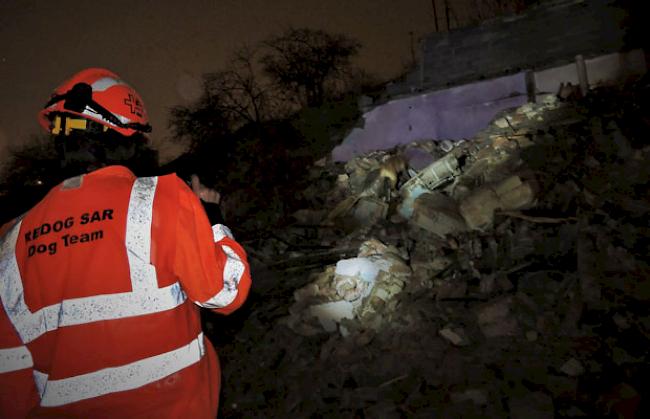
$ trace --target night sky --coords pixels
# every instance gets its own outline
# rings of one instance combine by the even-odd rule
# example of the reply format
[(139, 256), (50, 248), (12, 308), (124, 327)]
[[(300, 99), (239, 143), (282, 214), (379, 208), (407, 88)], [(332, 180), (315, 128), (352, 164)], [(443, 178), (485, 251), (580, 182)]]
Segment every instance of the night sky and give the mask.
[(239, 45), (246, 43), (252, 45), (291, 26), (316, 28), (345, 34), (360, 41), (363, 46), (356, 64), (376, 75), (384, 78), (396, 75), (411, 58), (409, 31), (413, 31), (415, 38), (433, 31), (433, 14), (430, 0), (273, 0), (166, 1), (162, 0), (106, 0), (101, 2), (16, 0), (0, 0), (0, 157), (6, 158), (6, 144), (21, 141), (30, 134), (40, 132), (35, 116), (58, 83), (81, 69), (94, 66), (105, 67), (115, 72), (137, 89), (143, 97), (154, 127), (152, 138), (161, 150), (163, 159), (171, 157), (178, 149), (170, 148), (166, 123), (168, 109), (173, 105), (186, 103), (197, 96), (201, 74), (222, 68), (229, 54)]

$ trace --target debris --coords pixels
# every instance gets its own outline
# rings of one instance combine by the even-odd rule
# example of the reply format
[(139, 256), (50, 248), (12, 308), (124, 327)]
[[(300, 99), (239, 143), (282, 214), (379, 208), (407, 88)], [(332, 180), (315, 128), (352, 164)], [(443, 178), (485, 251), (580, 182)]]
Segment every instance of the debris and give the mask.
[(456, 328), (449, 325), (439, 331), (440, 335), (456, 346), (465, 346), (469, 345), (469, 341), (463, 329), (461, 328)]
[(343, 301), (330, 302), (311, 306), (309, 309), (310, 314), (318, 318), (319, 322), (327, 332), (333, 332), (337, 330), (337, 324), (341, 322), (341, 320), (346, 318), (349, 319), (353, 318), (353, 305), (347, 301)]
[(478, 323), (482, 332), (486, 337), (491, 338), (505, 336), (514, 336), (519, 334), (519, 328), (518, 321), (511, 312), (514, 299), (510, 296), (506, 296), (494, 300), (488, 303), (479, 309), (477, 313)]
[(526, 338), (529, 342), (533, 342), (537, 340), (538, 336), (538, 335), (537, 331), (533, 330), (530, 330), (526, 332)]
[[(225, 395), (224, 410), (235, 401), (239, 407), (232, 417), (256, 408), (262, 416), (315, 416), (476, 417), (544, 418), (549, 417), (634, 417), (640, 396), (635, 387), (645, 379), (650, 322), (647, 310), (650, 269), (646, 261), (650, 231), (647, 226), (650, 147), (644, 144), (649, 120), (638, 104), (630, 101), (638, 93), (611, 91), (603, 95), (593, 93), (575, 102), (545, 97), (539, 103), (500, 113), (496, 120), (474, 138), (452, 143), (432, 139), (358, 157), (344, 165), (327, 161), (316, 172), (307, 201), (312, 206), (289, 217), (287, 226), (274, 226), (272, 234), (246, 243), (253, 260), (273, 272), (266, 281), (262, 273), (255, 285), (263, 299), (252, 301), (250, 319), (230, 344), (220, 345), (229, 362), (223, 370), (233, 392)], [(270, 377), (259, 374), (259, 359), (279, 373)], [(409, 161), (382, 172), (382, 164), (399, 161)], [(252, 392), (264, 394), (260, 400), (242, 396)], [(210, 331), (222, 329), (215, 323)]]
[(415, 199), (413, 206), (412, 223), (433, 233), (443, 238), (448, 234), (461, 232), (466, 230), (466, 226), (464, 221), (458, 212), (457, 206), (454, 200), (440, 193), (424, 193)]
[(470, 228), (479, 230), (487, 227), (493, 223), (494, 217), (495, 210), (513, 210), (530, 207), (534, 203), (535, 197), (535, 193), (531, 182), (523, 182), (519, 176), (510, 176), (501, 182), (492, 186), (486, 185), (474, 192), (460, 203), (460, 212)]
[(571, 358), (563, 364), (560, 368), (560, 370), (567, 375), (572, 377), (576, 377), (581, 375), (586, 371), (580, 362), (574, 358)]
[(295, 303), (290, 310), (291, 316), (284, 322), (292, 329), (301, 334), (312, 335), (318, 332), (313, 329), (313, 317), (317, 319), (325, 331), (332, 332), (337, 330), (337, 326), (345, 319), (355, 319), (364, 325), (373, 328), (381, 327), (385, 317), (381, 312), (395, 304), (394, 297), (402, 291), (411, 274), (411, 270), (393, 247), (387, 246), (374, 238), (361, 244), (357, 257), (338, 261), (335, 266), (330, 266), (311, 283), (294, 292)]
[(631, 326), (627, 318), (620, 313), (616, 313), (613, 317), (613, 320), (619, 329), (624, 330), (628, 330)]
[(406, 219), (410, 218), (413, 212), (413, 206), (415, 199), (425, 192), (434, 190), (437, 187), (448, 181), (459, 174), (459, 162), (455, 155), (450, 153), (426, 167), (415, 176), (410, 179), (400, 188), (400, 192), (403, 198), (399, 211)]
[(486, 405), (488, 402), (488, 398), (485, 390), (481, 389), (468, 389), (462, 392), (455, 392), (450, 394), (450, 397), (453, 403), (460, 403), (464, 402), (469, 401), (477, 405)]

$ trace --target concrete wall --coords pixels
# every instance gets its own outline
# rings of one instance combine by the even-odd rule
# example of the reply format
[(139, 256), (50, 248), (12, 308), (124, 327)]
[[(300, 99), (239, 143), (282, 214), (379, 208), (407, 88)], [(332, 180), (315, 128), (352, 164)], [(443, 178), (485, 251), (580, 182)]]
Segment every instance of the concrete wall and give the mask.
[(355, 156), (375, 150), (391, 148), (399, 144), (404, 144), (419, 140), (436, 139), (455, 139), (468, 138), (484, 127), (493, 119), (497, 112), (505, 108), (515, 107), (525, 103), (527, 99), (524, 72), (487, 81), (473, 83), (452, 88), (391, 101), (364, 114), (364, 128), (354, 128), (341, 144), (332, 150), (332, 156), (335, 161), (346, 161)]
[(627, 12), (615, 5), (615, 0), (558, 0), (546, 2), (520, 15), (496, 19), (477, 27), (444, 33), (434, 33), (422, 41), (421, 59), (417, 68), (400, 80), (387, 85), (384, 97), (387, 102), (373, 108), (371, 103), (365, 107), (364, 128), (354, 128), (340, 145), (332, 151), (334, 161), (346, 161), (355, 156), (374, 150), (388, 149), (400, 144), (429, 139), (454, 140), (471, 137), (487, 125), (496, 113), (504, 109), (519, 106), (527, 101), (526, 72), (533, 72), (536, 94), (556, 93), (561, 82), (579, 85), (576, 61), (577, 54), (584, 57), (590, 87), (621, 81), (646, 72), (647, 66), (643, 50), (628, 50), (629, 35), (624, 23)]
[[(643, 50), (633, 50), (625, 52), (608, 54), (585, 60), (589, 85), (592, 88), (613, 83), (623, 82), (630, 78), (638, 77), (646, 72), (646, 64)], [(538, 94), (552, 93), (556, 93), (561, 82), (577, 85), (579, 81), (575, 62), (569, 64), (534, 72), (536, 89)]]
[(439, 89), (477, 80), (493, 78), (526, 70), (537, 70), (556, 66), (573, 61), (576, 55), (581, 54), (587, 58), (603, 55), (625, 49), (627, 32), (623, 23), (628, 13), (615, 5), (613, 0), (559, 0), (544, 3), (520, 15), (499, 18), (475, 27), (443, 33), (432, 33), (421, 42), (421, 55), (418, 66), (402, 80), (387, 87), (387, 95), (393, 96), (427, 90)]
[[(388, 102), (364, 113), (364, 127), (352, 130), (338, 147), (332, 150), (333, 161), (346, 161), (356, 156), (375, 150), (389, 149), (397, 145), (422, 140), (457, 140), (472, 137), (489, 123), (500, 110), (520, 106), (528, 101), (525, 71), (516, 74), (479, 82), (471, 83), (446, 89), (399, 98)], [(588, 81), (590, 87), (619, 82), (645, 74), (647, 67), (643, 50), (633, 50), (623, 53), (608, 54), (585, 60)], [(579, 85), (576, 62), (534, 72), (535, 90), (538, 95), (557, 93), (560, 83)]]

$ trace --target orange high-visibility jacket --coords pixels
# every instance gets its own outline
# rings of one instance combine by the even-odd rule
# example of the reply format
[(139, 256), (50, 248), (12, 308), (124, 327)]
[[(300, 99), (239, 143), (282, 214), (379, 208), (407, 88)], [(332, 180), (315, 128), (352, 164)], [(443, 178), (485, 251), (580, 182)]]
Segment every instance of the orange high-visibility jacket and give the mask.
[(198, 305), (226, 314), (241, 306), (249, 292), (251, 281), (246, 254), (224, 225), (211, 226), (199, 200), (176, 175), (138, 179), (125, 167), (111, 166), (64, 182), (50, 191), (48, 195), (22, 218), (4, 227), (0, 235), (0, 417), (167, 418), (214, 418), (217, 412), (220, 372), (216, 353), (202, 333)]

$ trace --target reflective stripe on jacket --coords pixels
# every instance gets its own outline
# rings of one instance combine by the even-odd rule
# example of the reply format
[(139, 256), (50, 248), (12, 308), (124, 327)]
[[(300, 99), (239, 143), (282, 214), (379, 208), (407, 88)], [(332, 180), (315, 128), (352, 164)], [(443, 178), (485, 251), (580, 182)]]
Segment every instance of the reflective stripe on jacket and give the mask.
[(245, 253), (224, 225), (216, 225), (211, 228), (200, 202), (188, 187), (174, 175), (138, 179), (125, 167), (112, 166), (67, 181), (56, 187), (21, 220), (5, 227), (0, 242), (0, 297), (4, 310), (0, 310), (0, 417), (36, 417), (50, 415), (72, 417), (215, 417), (218, 403), (219, 383), (218, 360), (209, 342), (203, 337), (197, 305), (227, 314), (242, 305), (250, 289), (250, 275)]

